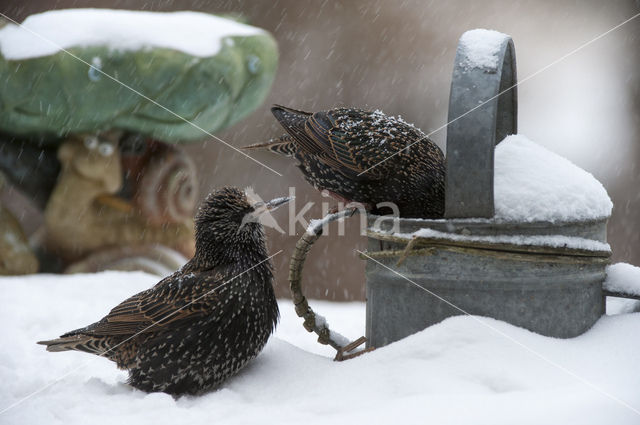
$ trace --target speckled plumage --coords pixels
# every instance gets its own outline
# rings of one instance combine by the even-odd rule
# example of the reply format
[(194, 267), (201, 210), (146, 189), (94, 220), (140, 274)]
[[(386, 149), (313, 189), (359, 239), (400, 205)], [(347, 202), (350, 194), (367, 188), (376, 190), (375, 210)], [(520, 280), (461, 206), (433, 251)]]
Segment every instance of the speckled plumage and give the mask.
[(257, 203), (246, 196), (245, 192), (235, 188), (224, 188), (209, 195), (196, 216), (196, 252), (194, 257), (182, 268), (149, 289), (133, 296), (112, 309), (108, 315), (94, 324), (69, 332), (54, 340), (41, 342), (50, 351), (78, 350), (100, 355), (110, 349), (104, 356), (117, 363), (118, 367), (129, 370), (129, 384), (145, 391), (160, 391), (172, 394), (193, 394), (216, 387), (241, 368), (261, 351), (277, 324), (279, 313), (272, 285), (272, 265), (268, 258), (262, 226), (259, 222), (242, 220), (249, 214), (255, 213)]
[(390, 213), (390, 209), (375, 207), (380, 202), (392, 202), (397, 205), (402, 217), (440, 218), (444, 212), (444, 188), (445, 166), (443, 153), (423, 132), (399, 118), (388, 116), (379, 111), (369, 111), (351, 108), (341, 108), (311, 113), (275, 105), (271, 110), (288, 134), (266, 143), (250, 146), (246, 148), (265, 148), (283, 155), (295, 157), (307, 181), (320, 190), (327, 190), (339, 199), (364, 203), (373, 213)]

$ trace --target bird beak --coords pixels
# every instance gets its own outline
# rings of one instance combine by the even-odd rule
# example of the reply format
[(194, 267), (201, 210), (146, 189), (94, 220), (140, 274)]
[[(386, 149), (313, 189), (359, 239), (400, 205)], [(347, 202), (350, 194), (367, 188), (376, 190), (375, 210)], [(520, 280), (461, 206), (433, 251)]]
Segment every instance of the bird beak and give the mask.
[(240, 229), (248, 222), (257, 222), (267, 227), (271, 227), (282, 233), (286, 233), (278, 225), (274, 218), (271, 216), (270, 212), (285, 204), (289, 203), (295, 197), (280, 197), (265, 203), (266, 202), (259, 201), (253, 204), (254, 210), (243, 217)]
[(254, 210), (251, 214), (252, 216), (257, 218), (263, 216), (265, 213), (273, 211), (281, 206), (286, 204), (295, 198), (293, 197), (279, 197), (267, 202), (259, 201), (254, 204), (253, 205)]

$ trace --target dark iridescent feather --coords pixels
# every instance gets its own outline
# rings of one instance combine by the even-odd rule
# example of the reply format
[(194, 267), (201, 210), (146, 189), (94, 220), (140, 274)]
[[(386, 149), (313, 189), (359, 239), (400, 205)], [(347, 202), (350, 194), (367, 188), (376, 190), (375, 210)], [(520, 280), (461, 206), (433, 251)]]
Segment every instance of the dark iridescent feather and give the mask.
[(398, 206), (401, 217), (441, 218), (444, 212), (444, 182), (445, 164), (443, 152), (420, 130), (398, 118), (388, 116), (379, 111), (369, 111), (352, 108), (341, 108), (311, 113), (276, 105), (271, 110), (288, 134), (274, 142), (249, 146), (248, 149), (265, 148), (277, 153), (295, 157), (307, 181), (320, 190), (326, 189), (340, 198), (363, 203), (375, 213), (389, 213), (391, 209), (375, 206), (382, 202), (392, 202)]
[(258, 222), (243, 222), (244, 216), (255, 213), (254, 202), (244, 192), (234, 188), (225, 188), (211, 194), (204, 203), (196, 217), (196, 254), (186, 265), (151, 288), (132, 296), (115, 307), (103, 319), (86, 327), (69, 332), (54, 340), (38, 342), (51, 351), (76, 350), (104, 356), (117, 363), (118, 367), (129, 370), (129, 384), (146, 391), (164, 391), (172, 394), (197, 393), (217, 386), (241, 368), (261, 351), (274, 329), (278, 319), (278, 308), (272, 285), (273, 277), (271, 264), (268, 260), (262, 227)]

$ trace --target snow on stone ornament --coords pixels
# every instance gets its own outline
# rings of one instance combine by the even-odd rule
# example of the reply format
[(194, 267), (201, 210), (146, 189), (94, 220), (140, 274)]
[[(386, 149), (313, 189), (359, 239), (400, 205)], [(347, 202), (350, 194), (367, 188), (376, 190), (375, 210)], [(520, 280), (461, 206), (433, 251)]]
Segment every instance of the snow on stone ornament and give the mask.
[[(225, 18), (198, 12), (153, 12), (103, 9), (69, 9), (50, 11), (29, 16), (20, 26), (10, 23), (0, 29), (0, 80), (4, 81), (0, 102), (9, 106), (0, 117), (0, 130), (13, 134), (26, 135), (40, 134), (52, 137), (110, 127), (134, 131), (171, 144), (202, 140), (210, 137), (198, 127), (210, 133), (224, 129), (245, 117), (263, 102), (274, 79), (278, 55), (275, 40), (264, 30)], [(172, 113), (156, 105), (103, 74), (102, 72), (168, 108)]]

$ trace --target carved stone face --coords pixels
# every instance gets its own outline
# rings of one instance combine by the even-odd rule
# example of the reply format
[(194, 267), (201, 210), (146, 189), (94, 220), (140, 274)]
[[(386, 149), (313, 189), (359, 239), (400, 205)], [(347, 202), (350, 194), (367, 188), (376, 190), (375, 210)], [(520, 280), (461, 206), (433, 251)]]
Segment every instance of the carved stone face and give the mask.
[(60, 147), (58, 151), (58, 158), (61, 163), (63, 172), (73, 172), (86, 179), (97, 182), (103, 187), (105, 193), (116, 193), (122, 185), (122, 171), (118, 146), (118, 141), (121, 135), (121, 131), (110, 131), (94, 134), (79, 134), (70, 136)]

